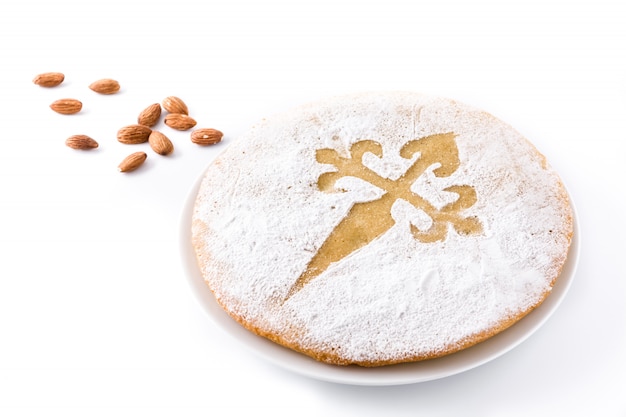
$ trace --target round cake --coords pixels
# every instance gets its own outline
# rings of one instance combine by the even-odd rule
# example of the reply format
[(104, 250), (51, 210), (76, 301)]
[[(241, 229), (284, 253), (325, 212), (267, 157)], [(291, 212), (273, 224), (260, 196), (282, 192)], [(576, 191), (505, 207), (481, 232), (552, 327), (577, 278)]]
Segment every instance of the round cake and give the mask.
[(352, 94), (312, 103), (266, 119), (235, 141), (209, 166), (201, 182), (192, 214), (192, 241), (201, 273), (220, 306), (235, 320), (254, 333), (323, 362), (339, 365), (378, 366), (436, 358), (462, 350), (494, 336), (523, 318), (548, 296), (565, 263), (573, 234), (573, 215), (568, 195), (560, 179), (537, 149), (514, 129), (484, 111), (447, 99), (406, 92)]

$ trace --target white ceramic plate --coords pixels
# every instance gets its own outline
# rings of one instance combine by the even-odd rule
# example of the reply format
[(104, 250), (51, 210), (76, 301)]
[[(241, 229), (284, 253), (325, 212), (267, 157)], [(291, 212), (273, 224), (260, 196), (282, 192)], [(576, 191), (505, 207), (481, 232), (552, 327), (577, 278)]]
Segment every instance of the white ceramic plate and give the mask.
[(509, 351), (524, 341), (543, 325), (556, 309), (566, 294), (574, 277), (579, 255), (580, 242), (578, 221), (574, 208), (574, 235), (569, 255), (561, 275), (553, 289), (551, 295), (537, 308), (509, 329), (471, 348), (437, 359), (419, 362), (372, 368), (365, 368), (356, 366), (340, 367), (318, 362), (304, 355), (278, 345), (247, 330), (231, 319), (217, 303), (212, 293), (206, 285), (196, 262), (195, 255), (191, 242), (191, 216), (196, 195), (203, 177), (202, 175), (191, 189), (183, 210), (181, 221), (180, 245), (183, 264), (190, 286), (200, 304), (215, 324), (232, 337), (246, 346), (255, 353), (275, 364), (294, 372), (321, 380), (344, 384), (377, 386), (409, 384), (439, 379), (466, 371), (491, 361)]

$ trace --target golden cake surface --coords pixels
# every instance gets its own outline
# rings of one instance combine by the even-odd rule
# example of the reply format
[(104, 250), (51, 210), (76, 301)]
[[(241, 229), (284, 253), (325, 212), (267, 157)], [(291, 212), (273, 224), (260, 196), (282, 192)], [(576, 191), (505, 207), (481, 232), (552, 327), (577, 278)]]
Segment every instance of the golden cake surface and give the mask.
[(229, 315), (251, 331), (321, 361), (339, 365), (376, 366), (434, 358), (456, 352), (491, 337), (521, 319), (548, 296), (566, 260), (573, 233), (573, 214), (566, 191), (559, 177), (533, 145), (511, 127), (487, 113), (455, 101), (413, 93), (393, 92), (342, 96), (306, 105), (264, 120), (232, 144), (207, 169), (196, 198), (192, 219), (192, 239), (200, 270), (217, 301)]

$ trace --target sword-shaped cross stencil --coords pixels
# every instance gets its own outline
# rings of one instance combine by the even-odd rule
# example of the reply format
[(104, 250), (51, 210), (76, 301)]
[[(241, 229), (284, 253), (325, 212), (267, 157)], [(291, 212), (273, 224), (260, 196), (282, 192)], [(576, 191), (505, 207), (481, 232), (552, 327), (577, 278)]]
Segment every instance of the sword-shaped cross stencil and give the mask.
[(381, 159), (383, 155), (382, 146), (373, 140), (364, 140), (354, 143), (349, 150), (350, 156), (346, 159), (333, 149), (327, 148), (317, 150), (316, 159), (319, 163), (334, 165), (337, 170), (321, 174), (318, 179), (318, 190), (325, 192), (339, 192), (335, 188), (335, 184), (340, 178), (348, 176), (362, 179), (385, 191), (381, 197), (371, 201), (355, 203), (347, 214), (334, 229), (313, 257), (304, 271), (290, 289), (285, 300), (290, 298), (312, 280), (324, 272), (332, 263), (337, 262), (368, 244), (391, 228), (395, 223), (391, 213), (391, 207), (397, 199), (403, 199), (424, 212), (433, 220), (429, 230), (421, 231), (411, 223), (410, 227), (411, 233), (419, 242), (428, 243), (445, 240), (449, 222), (459, 234), (467, 235), (480, 233), (483, 227), (476, 217), (461, 217), (460, 212), (472, 206), (477, 200), (475, 189), (468, 185), (456, 185), (445, 188), (444, 191), (453, 192), (459, 196), (457, 200), (439, 209), (411, 190), (412, 184), (433, 164), (440, 163), (432, 172), (437, 177), (446, 177), (455, 172), (460, 163), (454, 132), (431, 135), (407, 142), (400, 150), (400, 157), (411, 160), (417, 152), (418, 157), (402, 176), (396, 180), (385, 178), (363, 165), (362, 160), (364, 154), (369, 151)]

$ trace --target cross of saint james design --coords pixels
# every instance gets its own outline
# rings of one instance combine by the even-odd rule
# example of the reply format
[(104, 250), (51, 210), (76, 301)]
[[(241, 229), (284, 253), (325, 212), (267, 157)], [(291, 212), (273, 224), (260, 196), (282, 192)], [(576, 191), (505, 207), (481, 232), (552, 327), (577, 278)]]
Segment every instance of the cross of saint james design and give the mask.
[(459, 195), (455, 201), (438, 209), (425, 199), (411, 190), (412, 184), (433, 164), (440, 164), (432, 172), (437, 177), (448, 177), (456, 171), (460, 164), (454, 133), (442, 133), (428, 136), (407, 142), (400, 150), (400, 157), (411, 160), (416, 153), (420, 155), (399, 179), (393, 180), (381, 176), (362, 164), (363, 154), (370, 152), (382, 159), (383, 154), (382, 146), (374, 140), (363, 140), (354, 143), (349, 150), (350, 156), (346, 159), (333, 149), (325, 148), (316, 151), (316, 162), (334, 165), (337, 170), (321, 174), (318, 179), (318, 189), (323, 192), (337, 192), (334, 185), (340, 178), (348, 176), (360, 178), (385, 191), (381, 197), (372, 201), (355, 203), (347, 214), (339, 223), (320, 247), (309, 263), (304, 271), (289, 290), (286, 301), (312, 280), (324, 272), (332, 263), (337, 262), (368, 244), (391, 228), (395, 223), (390, 210), (396, 200), (403, 199), (424, 212), (433, 220), (429, 230), (421, 231), (411, 223), (410, 230), (415, 239), (426, 244), (444, 240), (448, 231), (448, 224), (452, 225), (457, 233), (464, 235), (476, 234), (482, 232), (482, 225), (476, 217), (463, 217), (460, 213), (473, 205), (478, 200), (474, 188), (468, 185), (455, 185), (443, 190)]

